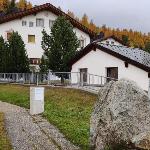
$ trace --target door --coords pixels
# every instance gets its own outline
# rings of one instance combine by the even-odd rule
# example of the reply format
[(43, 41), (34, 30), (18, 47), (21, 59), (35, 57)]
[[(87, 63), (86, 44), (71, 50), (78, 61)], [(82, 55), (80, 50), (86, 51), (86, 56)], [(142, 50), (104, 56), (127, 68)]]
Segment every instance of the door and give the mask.
[(107, 82), (108, 82), (114, 79), (115, 80), (116, 79), (117, 81), (118, 77), (118, 67), (111, 67), (107, 68)]
[(86, 68), (81, 68), (80, 71), (80, 81), (81, 85), (85, 85), (87, 82), (87, 75), (88, 69)]

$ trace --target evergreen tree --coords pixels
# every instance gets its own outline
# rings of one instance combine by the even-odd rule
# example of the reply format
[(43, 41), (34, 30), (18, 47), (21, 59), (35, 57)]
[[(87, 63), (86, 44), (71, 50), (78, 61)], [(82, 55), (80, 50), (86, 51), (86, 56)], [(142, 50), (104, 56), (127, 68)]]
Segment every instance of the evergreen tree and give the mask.
[(0, 0), (0, 11), (7, 12), (7, 10), (9, 6), (10, 3), (9, 0)]
[(32, 3), (31, 2), (27, 2), (27, 9), (31, 9), (32, 7)]
[(124, 44), (124, 45), (128, 45), (129, 44), (129, 40), (128, 36), (124, 35), (122, 35), (122, 40)]
[(85, 13), (82, 18), (81, 22), (84, 26), (89, 27), (89, 24), (88, 17)]
[(27, 9), (27, 1), (25, 0), (19, 0), (18, 4), (17, 5), (18, 8), (23, 10), (26, 9)]
[(43, 33), (42, 47), (46, 53), (48, 60), (48, 65), (49, 69), (55, 72), (65, 72), (69, 71), (68, 63), (71, 58), (76, 54), (76, 51), (79, 46), (79, 42), (76, 35), (73, 30), (73, 27), (69, 21), (64, 18), (66, 17), (58, 17), (53, 26), (51, 30), (51, 32), (49, 36), (46, 32), (46, 31), (41, 32)]
[(40, 68), (40, 72), (43, 73), (47, 73), (48, 72), (48, 68), (47, 63), (48, 65), (47, 61), (49, 60), (45, 59), (44, 54), (41, 59), (41, 62), (39, 66)]
[(150, 41), (147, 41), (145, 45), (145, 51), (150, 53)]
[(2, 36), (0, 38), (0, 65), (1, 63), (0, 68), (0, 72), (2, 73), (6, 72), (6, 68), (8, 68), (6, 66), (7, 62), (6, 57), (6, 53), (7, 49), (6, 44)]
[(10, 56), (12, 59), (10, 72), (25, 73), (29, 72), (29, 62), (25, 47), (25, 45), (21, 37), (18, 33), (19, 32), (13, 32), (11, 36), (8, 41), (9, 43), (9, 52)]
[(7, 10), (7, 13), (10, 13), (13, 12), (16, 8), (17, 10), (16, 5), (16, 0), (11, 0)]

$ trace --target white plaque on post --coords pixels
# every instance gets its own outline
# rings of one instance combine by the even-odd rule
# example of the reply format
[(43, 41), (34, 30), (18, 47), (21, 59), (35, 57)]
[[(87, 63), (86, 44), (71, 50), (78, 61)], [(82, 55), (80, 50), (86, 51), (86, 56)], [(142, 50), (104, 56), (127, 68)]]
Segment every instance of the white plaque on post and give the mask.
[(30, 114), (33, 115), (40, 114), (44, 112), (44, 87), (30, 87)]

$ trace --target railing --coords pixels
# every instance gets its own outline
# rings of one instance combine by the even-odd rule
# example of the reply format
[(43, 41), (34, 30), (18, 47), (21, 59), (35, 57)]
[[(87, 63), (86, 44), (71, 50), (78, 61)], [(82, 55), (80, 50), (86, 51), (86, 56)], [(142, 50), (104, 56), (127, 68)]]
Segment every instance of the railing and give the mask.
[(91, 86), (98, 87), (103, 86), (108, 82), (112, 80), (116, 81), (117, 79), (101, 76), (87, 73), (81, 72), (51, 72), (47, 73), (0, 73), (0, 83), (9, 83), (28, 84), (44, 85), (59, 86), (74, 86), (72, 85), (81, 86)]

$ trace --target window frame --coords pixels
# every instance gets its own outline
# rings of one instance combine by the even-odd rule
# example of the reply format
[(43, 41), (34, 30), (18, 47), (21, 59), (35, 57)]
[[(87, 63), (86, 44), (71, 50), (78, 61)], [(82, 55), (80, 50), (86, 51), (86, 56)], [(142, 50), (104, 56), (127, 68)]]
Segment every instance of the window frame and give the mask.
[(29, 27), (34, 27), (34, 22), (30, 21), (29, 23)]
[[(42, 18), (36, 18), (36, 27), (44, 27), (44, 19)], [(41, 26), (41, 21), (43, 21), (42, 25)], [(38, 23), (38, 21), (39, 21), (39, 22)]]
[[(29, 34), (28, 37), (28, 43), (33, 44), (37, 43), (36, 42), (35, 35), (33, 35)], [(32, 37), (34, 37), (34, 40), (29, 39)]]
[(53, 26), (55, 22), (55, 20), (51, 20), (50, 18), (49, 23), (49, 28), (51, 29)]
[(84, 48), (85, 46), (85, 40), (83, 39), (81, 39), (79, 40), (80, 48)]
[(27, 21), (23, 20), (22, 21), (22, 26), (27, 26)]
[(12, 34), (12, 32), (7, 32), (6, 35), (6, 39), (9, 40)]

